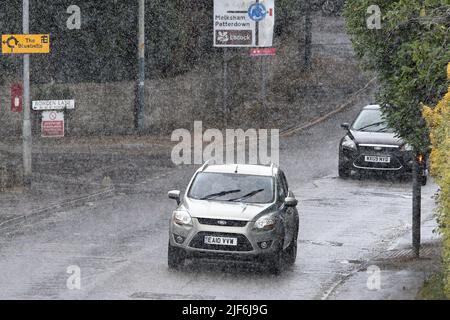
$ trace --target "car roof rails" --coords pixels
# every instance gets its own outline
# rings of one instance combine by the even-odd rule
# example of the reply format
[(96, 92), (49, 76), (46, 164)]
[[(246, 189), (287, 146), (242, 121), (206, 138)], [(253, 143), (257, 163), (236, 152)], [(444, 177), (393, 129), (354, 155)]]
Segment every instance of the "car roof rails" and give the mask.
[(273, 176), (275, 174), (275, 170), (278, 170), (278, 167), (275, 163), (271, 162), (270, 161), (270, 166), (272, 173)]

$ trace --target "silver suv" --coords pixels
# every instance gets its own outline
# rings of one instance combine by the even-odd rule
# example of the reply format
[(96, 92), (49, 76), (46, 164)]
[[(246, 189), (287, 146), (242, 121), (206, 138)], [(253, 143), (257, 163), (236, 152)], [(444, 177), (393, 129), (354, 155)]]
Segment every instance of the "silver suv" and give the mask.
[(178, 268), (184, 264), (186, 258), (196, 258), (251, 261), (266, 264), (274, 275), (280, 272), (284, 263), (293, 265), (296, 259), (299, 224), (299, 216), (296, 207), (298, 202), (289, 190), (285, 175), (277, 166), (243, 165), (211, 165), (205, 164), (194, 174), (183, 197), (179, 190), (169, 191), (169, 198), (176, 200), (178, 205), (172, 216), (170, 223), (168, 258), (169, 268)]

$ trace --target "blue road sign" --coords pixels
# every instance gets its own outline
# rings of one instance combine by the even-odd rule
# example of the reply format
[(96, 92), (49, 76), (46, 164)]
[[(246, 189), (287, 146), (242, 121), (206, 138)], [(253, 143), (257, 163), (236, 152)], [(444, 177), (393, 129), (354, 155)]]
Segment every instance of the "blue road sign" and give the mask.
[(263, 20), (266, 17), (267, 13), (266, 7), (261, 3), (254, 3), (249, 7), (248, 14), (250, 18), (254, 21), (258, 22)]

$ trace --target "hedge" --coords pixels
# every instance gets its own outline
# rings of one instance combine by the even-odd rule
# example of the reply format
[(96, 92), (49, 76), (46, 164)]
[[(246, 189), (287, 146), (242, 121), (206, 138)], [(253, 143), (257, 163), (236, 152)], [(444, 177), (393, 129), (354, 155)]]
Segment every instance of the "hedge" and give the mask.
[[(448, 298), (450, 298), (450, 85), (449, 90), (442, 100), (434, 108), (426, 107), (423, 108), (423, 114), (430, 129), (430, 138), (432, 145), (432, 150), (430, 162), (431, 166), (431, 173), (440, 188), (438, 198), (437, 214), (441, 232), (443, 236), (443, 256), (444, 278), (444, 291)], [(450, 62), (447, 68), (448, 81), (450, 79)]]

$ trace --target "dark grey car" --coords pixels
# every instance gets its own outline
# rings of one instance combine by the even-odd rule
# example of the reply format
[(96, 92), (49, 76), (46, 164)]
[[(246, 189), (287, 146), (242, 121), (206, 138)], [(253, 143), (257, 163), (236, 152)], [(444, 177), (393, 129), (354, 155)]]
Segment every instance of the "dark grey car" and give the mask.
[[(352, 125), (345, 123), (341, 126), (347, 130), (347, 134), (341, 139), (339, 146), (339, 166), (338, 168), (339, 176), (343, 178), (349, 177), (352, 171), (371, 171), (388, 172), (402, 174), (410, 174), (412, 170), (414, 156), (412, 148), (400, 138), (396, 134), (393, 129), (388, 126), (383, 118), (380, 105), (369, 105), (364, 107)], [(421, 182), (424, 186), (427, 180), (426, 159), (421, 160)]]
[(186, 258), (198, 258), (222, 260), (239, 260), (266, 264), (273, 273), (279, 273), (283, 264), (294, 264), (296, 259), (299, 224), (299, 216), (296, 208), (297, 202), (292, 192), (289, 191), (287, 180), (283, 172), (277, 166), (243, 165), (211, 165), (205, 164), (194, 175), (183, 197), (179, 190), (169, 191), (169, 197), (176, 200), (178, 205), (172, 215), (169, 231), (168, 264), (170, 268), (177, 268), (184, 264)]

